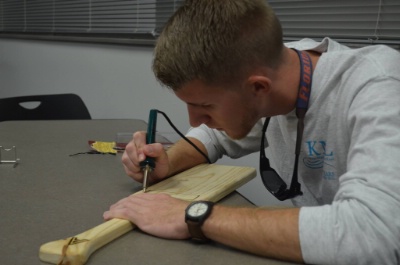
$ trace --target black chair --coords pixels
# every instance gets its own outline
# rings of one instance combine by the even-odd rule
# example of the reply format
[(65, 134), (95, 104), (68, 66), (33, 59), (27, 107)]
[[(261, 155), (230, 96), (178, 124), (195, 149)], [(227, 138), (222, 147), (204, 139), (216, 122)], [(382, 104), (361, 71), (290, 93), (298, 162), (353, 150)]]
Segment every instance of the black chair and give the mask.
[[(0, 99), (0, 121), (19, 120), (60, 120), (83, 119), (91, 119), (91, 116), (83, 100), (77, 94), (54, 94), (52, 95), (40, 95), (26, 96), (7, 98)], [(31, 109), (22, 106), (27, 103), (40, 104)]]

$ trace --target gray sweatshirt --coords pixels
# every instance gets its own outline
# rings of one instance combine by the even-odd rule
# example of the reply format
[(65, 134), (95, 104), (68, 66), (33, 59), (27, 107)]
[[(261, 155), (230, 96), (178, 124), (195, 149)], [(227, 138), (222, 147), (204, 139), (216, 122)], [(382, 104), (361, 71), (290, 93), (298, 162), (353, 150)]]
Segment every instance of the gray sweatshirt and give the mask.
[[(304, 194), (291, 200), (295, 206), (301, 207), (299, 225), (301, 248), (305, 262), (315, 264), (400, 264), (400, 53), (388, 47), (379, 45), (356, 49), (351, 49), (327, 38), (320, 43), (307, 39), (298, 42), (286, 43), (288, 47), (303, 50), (314, 50), (322, 53), (314, 72), (309, 107), (305, 120), (305, 126), (299, 165), (299, 178)], [(268, 145), (271, 155), (270, 162), (289, 186), (293, 169), (297, 119), (293, 111), (286, 115), (272, 117), (267, 132)], [(234, 158), (240, 157), (259, 150), (261, 131), (263, 119), (257, 123), (247, 137), (241, 140), (231, 140), (222, 132), (210, 129), (204, 125), (190, 129), (187, 135), (197, 138), (205, 144), (210, 158), (214, 162), (224, 155)]]

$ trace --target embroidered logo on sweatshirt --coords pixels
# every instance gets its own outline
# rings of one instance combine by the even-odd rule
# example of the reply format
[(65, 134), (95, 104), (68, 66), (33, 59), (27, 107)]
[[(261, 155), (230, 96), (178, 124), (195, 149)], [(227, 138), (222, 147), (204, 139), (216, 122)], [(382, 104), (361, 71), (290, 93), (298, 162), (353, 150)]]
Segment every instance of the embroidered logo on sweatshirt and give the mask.
[(331, 150), (327, 150), (327, 146), (326, 142), (321, 140), (322, 141), (305, 141), (308, 150), (307, 155), (303, 158), (303, 162), (305, 166), (311, 169), (323, 169), (323, 178), (327, 180), (332, 180), (336, 179), (335, 169), (333, 164), (334, 160), (334, 152)]

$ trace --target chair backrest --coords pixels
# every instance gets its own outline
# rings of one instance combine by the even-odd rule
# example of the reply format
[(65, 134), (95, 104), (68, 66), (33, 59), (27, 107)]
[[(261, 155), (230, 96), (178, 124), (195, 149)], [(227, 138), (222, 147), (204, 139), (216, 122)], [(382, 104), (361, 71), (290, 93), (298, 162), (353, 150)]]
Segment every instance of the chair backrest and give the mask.
[[(7, 98), (0, 99), (0, 121), (17, 120), (55, 120), (78, 119), (91, 119), (91, 116), (83, 100), (77, 94), (54, 94), (52, 95), (40, 95), (26, 96)], [(24, 107), (24, 103), (39, 103), (36, 107), (31, 109)]]

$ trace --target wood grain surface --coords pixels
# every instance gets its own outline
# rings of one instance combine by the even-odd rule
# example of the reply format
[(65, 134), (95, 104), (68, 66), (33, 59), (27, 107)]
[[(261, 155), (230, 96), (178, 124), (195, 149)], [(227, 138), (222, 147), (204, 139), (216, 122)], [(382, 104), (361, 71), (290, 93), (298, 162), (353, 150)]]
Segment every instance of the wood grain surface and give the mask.
[[(235, 190), (256, 176), (256, 172), (255, 168), (230, 166), (211, 164), (203, 164), (190, 169), (149, 187), (146, 193), (166, 193), (174, 197), (188, 201), (205, 200), (216, 202)], [(72, 265), (81, 265), (85, 263), (93, 252), (115, 239), (135, 228), (135, 225), (126, 220), (118, 219), (111, 219), (91, 229), (72, 237), (43, 244), (40, 248), (39, 253), (40, 260), (53, 264)], [(143, 193), (141, 191), (136, 193)]]

